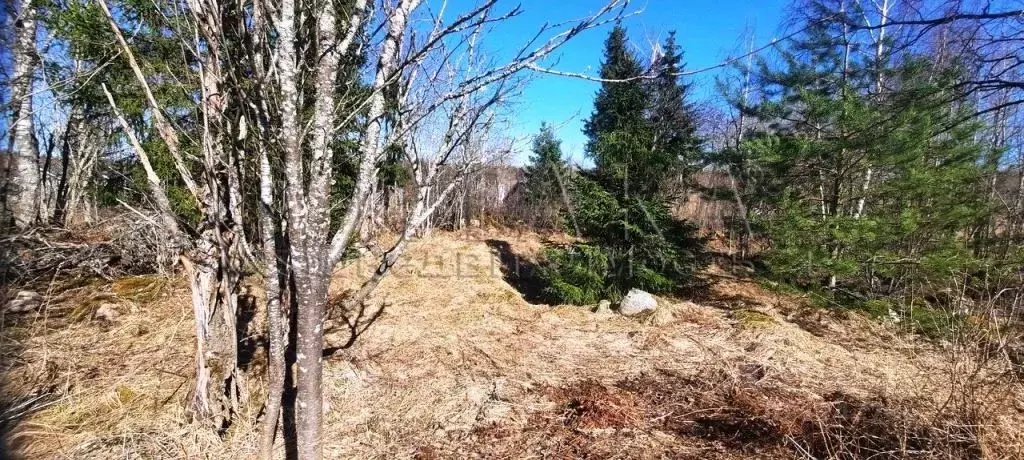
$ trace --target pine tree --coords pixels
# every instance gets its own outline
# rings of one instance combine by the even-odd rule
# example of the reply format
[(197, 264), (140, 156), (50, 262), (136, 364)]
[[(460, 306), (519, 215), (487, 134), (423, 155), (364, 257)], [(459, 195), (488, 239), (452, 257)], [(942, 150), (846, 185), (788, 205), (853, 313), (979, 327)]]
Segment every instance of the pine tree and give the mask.
[[(992, 210), (981, 186), (983, 150), (975, 139), (978, 125), (961, 122), (971, 108), (955, 103), (958, 75), (953, 71), (937, 71), (927, 56), (904, 55), (897, 61), (875, 58), (888, 53), (853, 35), (845, 27), (859, 12), (815, 0), (811, 5), (806, 34), (783, 51), (781, 69), (761, 67), (762, 92), (772, 98), (752, 109), (765, 129), (738, 147), (748, 170), (759, 171), (753, 203), (762, 210), (757, 214), (772, 248), (764, 256), (772, 273), (786, 281), (809, 287), (836, 287), (845, 292), (893, 295), (896, 288), (916, 293), (942, 284), (950, 273), (970, 272), (979, 262), (970, 250), (968, 238)], [(858, 50), (868, 50), (873, 56), (857, 56)]]

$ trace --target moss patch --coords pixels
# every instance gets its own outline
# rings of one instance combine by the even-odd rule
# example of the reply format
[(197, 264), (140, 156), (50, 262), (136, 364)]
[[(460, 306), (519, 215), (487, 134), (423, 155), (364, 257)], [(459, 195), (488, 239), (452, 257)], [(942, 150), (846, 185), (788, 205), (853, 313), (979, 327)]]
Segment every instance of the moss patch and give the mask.
[(156, 300), (164, 293), (165, 289), (169, 284), (168, 278), (161, 275), (143, 275), (118, 279), (111, 284), (111, 290), (120, 297), (126, 299), (138, 302), (150, 302)]
[(737, 321), (737, 325), (742, 329), (754, 329), (770, 327), (777, 324), (776, 320), (769, 315), (760, 311), (749, 309), (734, 310), (730, 315), (731, 318)]
[(136, 391), (129, 387), (123, 385), (116, 387), (116, 396), (117, 400), (121, 405), (125, 405), (129, 404), (137, 399), (139, 395)]

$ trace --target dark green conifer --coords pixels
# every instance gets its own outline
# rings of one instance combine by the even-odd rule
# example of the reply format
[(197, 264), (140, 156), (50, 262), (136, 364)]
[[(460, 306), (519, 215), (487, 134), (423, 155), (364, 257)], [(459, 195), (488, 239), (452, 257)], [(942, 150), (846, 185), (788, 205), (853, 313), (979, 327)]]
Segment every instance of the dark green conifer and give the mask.
[(655, 74), (648, 84), (649, 103), (648, 120), (653, 130), (654, 146), (652, 153), (652, 163), (663, 166), (665, 170), (687, 178), (694, 172), (696, 162), (700, 152), (700, 141), (697, 135), (697, 125), (693, 105), (686, 100), (690, 86), (683, 82), (681, 75), (683, 71), (682, 53), (676, 42), (675, 31), (669, 33), (652, 67)]
[(561, 221), (560, 212), (565, 208), (563, 188), (568, 177), (568, 167), (563, 157), (561, 149), (561, 141), (557, 139), (553, 131), (549, 125), (543, 122), (539, 134), (534, 137), (530, 162), (524, 169), (525, 175), (526, 190), (525, 203), (530, 213), (531, 225), (536, 228), (553, 228), (558, 227)]
[[(601, 76), (604, 80), (595, 98), (595, 109), (585, 126), (584, 133), (588, 136), (587, 153), (595, 164), (594, 171), (574, 176), (569, 186), (572, 198), (571, 217), (586, 243), (547, 251), (548, 264), (540, 270), (552, 302), (591, 303), (602, 298), (617, 299), (633, 287), (655, 293), (671, 293), (692, 285), (694, 272), (703, 264), (702, 241), (696, 237), (694, 228), (674, 218), (669, 211), (663, 189), (666, 178), (673, 174), (696, 144), (685, 98), (685, 88), (678, 80), (679, 54), (673, 42), (669, 43), (669, 54), (659, 61), (657, 70), (648, 73), (628, 48), (625, 29), (617, 24), (606, 41)], [(657, 77), (648, 85), (652, 72)], [(659, 129), (654, 121), (664, 124)]]

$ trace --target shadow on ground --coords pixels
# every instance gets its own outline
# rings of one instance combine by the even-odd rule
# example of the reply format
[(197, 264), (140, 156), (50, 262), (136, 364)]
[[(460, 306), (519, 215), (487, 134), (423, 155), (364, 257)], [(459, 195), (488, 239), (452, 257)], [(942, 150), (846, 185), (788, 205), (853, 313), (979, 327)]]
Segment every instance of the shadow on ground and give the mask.
[(347, 305), (344, 299), (333, 299), (328, 308), (330, 318), (337, 328), (342, 328), (342, 323), (349, 333), (346, 342), (335, 344), (328, 344), (324, 351), (324, 357), (330, 357), (353, 346), (358, 338), (370, 328), (383, 314), (388, 304), (383, 303), (376, 307), (371, 307), (368, 302), (364, 301), (354, 305)]
[(485, 242), (500, 259), (503, 279), (523, 295), (524, 300), (532, 304), (544, 304), (546, 299), (543, 294), (543, 284), (537, 276), (537, 264), (526, 258), (515, 253), (507, 241), (488, 238)]

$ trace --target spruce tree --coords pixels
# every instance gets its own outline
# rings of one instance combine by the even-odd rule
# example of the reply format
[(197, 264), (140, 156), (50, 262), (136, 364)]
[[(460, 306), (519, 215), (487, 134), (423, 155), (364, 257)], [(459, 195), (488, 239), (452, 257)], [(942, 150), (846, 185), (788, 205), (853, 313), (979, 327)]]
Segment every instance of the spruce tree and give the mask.
[(540, 131), (533, 139), (532, 154), (530, 158), (530, 164), (524, 168), (526, 187), (526, 204), (531, 213), (530, 217), (531, 225), (536, 228), (556, 228), (560, 222), (560, 211), (564, 209), (563, 196), (565, 182), (568, 178), (568, 167), (563, 158), (561, 148), (561, 141), (557, 139), (553, 131), (549, 125), (543, 122)]
[(616, 25), (605, 42), (604, 60), (601, 67), (600, 76), (604, 81), (595, 97), (593, 114), (585, 123), (584, 133), (588, 138), (586, 152), (595, 164), (596, 177), (601, 184), (619, 198), (632, 194), (648, 195), (659, 190), (660, 179), (665, 173), (664, 166), (651, 161), (651, 148), (653, 141), (653, 132), (645, 114), (649, 106), (650, 99), (643, 80), (645, 70), (636, 56), (629, 50), (625, 29), (620, 25)]
[(772, 69), (762, 62), (760, 71), (761, 91), (770, 98), (755, 109), (756, 115), (770, 126), (768, 133), (776, 136), (759, 137), (747, 146), (763, 171), (772, 171), (771, 176), (762, 178), (760, 186), (773, 192), (761, 195), (765, 201), (779, 209), (765, 225), (782, 238), (773, 239), (775, 254), (786, 254), (774, 260), (776, 271), (802, 271), (805, 278), (817, 278), (816, 282), (833, 288), (839, 279), (855, 274), (858, 268), (848, 257), (853, 235), (861, 234), (858, 228), (868, 224), (855, 213), (874, 150), (867, 143), (876, 141), (868, 128), (878, 117), (868, 98), (862, 97), (870, 86), (866, 63), (851, 56), (857, 46), (846, 31), (844, 9), (816, 1), (808, 3), (806, 32), (781, 51), (781, 69)]
[[(678, 85), (678, 56), (673, 44), (671, 57), (661, 64), (659, 104), (654, 106), (646, 73), (638, 58), (629, 51), (625, 28), (617, 25), (606, 40), (601, 75), (604, 81), (595, 98), (595, 108), (583, 131), (588, 136), (587, 153), (595, 164), (594, 170), (574, 176), (569, 186), (573, 202), (570, 217), (587, 243), (549, 250), (546, 255), (548, 264), (541, 269), (541, 276), (547, 283), (546, 291), (554, 302), (591, 303), (600, 298), (616, 299), (634, 287), (657, 293), (673, 293), (693, 283), (694, 271), (703, 264), (702, 243), (695, 235), (696, 229), (671, 217), (662, 188), (666, 178), (682, 158), (683, 144), (692, 144), (692, 132), (688, 132), (682, 117), (670, 121), (670, 112), (678, 115), (686, 111), (685, 88)], [(668, 123), (678, 122), (659, 132), (671, 134), (658, 141), (652, 121), (653, 114)]]
[(692, 104), (686, 101), (690, 85), (684, 83), (681, 76), (684, 67), (681, 51), (676, 43), (676, 35), (673, 30), (668, 35), (656, 60), (651, 64), (656, 76), (647, 85), (650, 99), (648, 114), (649, 122), (653, 130), (654, 142), (652, 162), (663, 166), (668, 170), (686, 178), (691, 175), (700, 152), (700, 141), (697, 135), (696, 118)]

